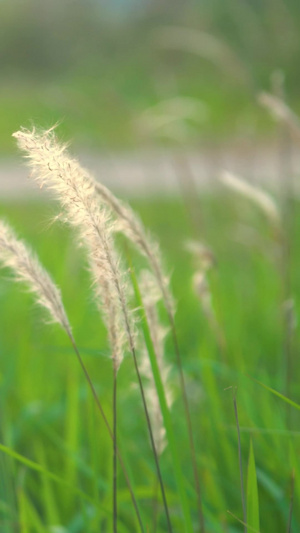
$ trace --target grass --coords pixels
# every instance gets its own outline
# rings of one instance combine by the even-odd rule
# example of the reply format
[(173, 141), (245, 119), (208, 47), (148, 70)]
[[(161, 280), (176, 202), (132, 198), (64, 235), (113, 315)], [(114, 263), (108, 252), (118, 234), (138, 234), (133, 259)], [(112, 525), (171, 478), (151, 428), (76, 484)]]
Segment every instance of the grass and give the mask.
[[(297, 459), (300, 447), (297, 410), (292, 410), (287, 424), (286, 402), (249, 378), (254, 378), (280, 393), (285, 389), (285, 379), (282, 365), (283, 333), (281, 324), (280, 283), (271, 253), (271, 241), (265, 221), (248, 202), (227, 197), (207, 196), (201, 202), (205, 236), (199, 235), (213, 250), (217, 258), (217, 266), (210, 276), (215, 306), (227, 340), (226, 361), (221, 360), (215, 341), (192, 290), (193, 265), (182, 244), (191, 234), (190, 224), (181, 201), (156, 199), (134, 202), (146, 225), (159, 237), (168, 268), (172, 273), (172, 287), (177, 300), (176, 324), (189, 393), (198, 461), (203, 487), (204, 515), (208, 532), (243, 532), (243, 519), (235, 416), (230, 387), (236, 387), (245, 488), (253, 531), (260, 522), (261, 531), (285, 531), (288, 527), (292, 471), (295, 470), (295, 502), (300, 498), (300, 472)], [(112, 530), (112, 457), (111, 442), (100, 419), (72, 351), (58, 327), (40, 325), (40, 310), (31, 306), (31, 298), (8, 280), (4, 272), (0, 284), (1, 314), (1, 380), (0, 395), (2, 452), (1, 457), (0, 508), (1, 532), (13, 532), (15, 523), (21, 522), (20, 531), (88, 533)], [(40, 258), (62, 290), (65, 304), (80, 350), (106, 412), (112, 421), (112, 373), (104, 329), (89, 295), (89, 279), (84, 267), (84, 258), (74, 245), (70, 232), (58, 225), (49, 226), (49, 219), (56, 212), (52, 204), (15, 203), (1, 205), (0, 210), (20, 235), (32, 243)], [(132, 359), (127, 357), (118, 374), (118, 439), (142, 512), (143, 521), (150, 532), (156, 474), (147, 435), (140, 398), (134, 385), (136, 381)], [(185, 423), (176, 368), (171, 371), (176, 399), (171, 411), (186, 491), (193, 514), (194, 528), (197, 532), (196, 496), (193, 487), (193, 476), (185, 438)], [(168, 448), (162, 454), (160, 463), (174, 530), (182, 531), (178, 494)], [(138, 531), (129, 493), (120, 470), (118, 480), (119, 532)], [(291, 241), (293, 249), (291, 271), (293, 295), (299, 295), (299, 251), (300, 218), (295, 200)], [(236, 240), (239, 222), (255, 227), (262, 243), (261, 247)], [(292, 381), (290, 388), (292, 400), (299, 404), (299, 363), (295, 356)], [(157, 532), (164, 532), (167, 528), (160, 499)], [(299, 509), (294, 505), (291, 530), (298, 531), (300, 524)], [(165, 353), (169, 362), (174, 360), (172, 341), (168, 339)], [(299, 314), (299, 302), (295, 299), (296, 313)], [(36, 469), (29, 461), (39, 465)]]

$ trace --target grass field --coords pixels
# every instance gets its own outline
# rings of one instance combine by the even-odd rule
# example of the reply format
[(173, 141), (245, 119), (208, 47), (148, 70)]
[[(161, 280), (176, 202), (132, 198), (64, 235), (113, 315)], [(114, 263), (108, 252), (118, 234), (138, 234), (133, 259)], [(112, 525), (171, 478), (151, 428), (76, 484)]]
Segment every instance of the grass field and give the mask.
[[(182, 197), (135, 199), (132, 203), (144, 223), (159, 240), (176, 305), (175, 328), (168, 330), (171, 314), (159, 301), (159, 317), (167, 333), (163, 352), (170, 380), (161, 386), (155, 350), (136, 286), (130, 298), (139, 330), (136, 348), (139, 369), (150, 359), (159, 402), (154, 387), (146, 400), (157, 408), (155, 423), (167, 431), (159, 462), (170, 515), (170, 527), (161, 491), (132, 354), (127, 352), (116, 379), (111, 358), (117, 335), (108, 334), (97, 309), (84, 246), (78, 246), (79, 236), (53, 219), (70, 202), (66, 218), (70, 222), (76, 210), (90, 254), (90, 263), (98, 269), (98, 288), (107, 311), (123, 306), (114, 279), (105, 279), (100, 256), (111, 227), (93, 204), (94, 185), (80, 171), (47, 144), (33, 148), (31, 158), (41, 177), (54, 179), (62, 197), (63, 208), (46, 198), (44, 204), (35, 200), (0, 202), (0, 265), (6, 252), (15, 252), (4, 242), (2, 216), (32, 247), (61, 290), (76, 343), (112, 429), (117, 418), (117, 441), (142, 519), (137, 518), (124, 472), (118, 462), (117, 492), (115, 488), (113, 444), (67, 336), (57, 325), (47, 323), (49, 318), (7, 269), (0, 270), (0, 533), (296, 533), (300, 531), (299, 330), (296, 323), (300, 310), (300, 230), (299, 199), (280, 198), (281, 224), (268, 197), (248, 198), (226, 191), (194, 195), (192, 176), (181, 182)], [(276, 140), (278, 175), (292, 175), (294, 142), (299, 142), (299, 2), (288, 0), (241, 2), (234, 0), (194, 2), (109, 2), (110, 9), (93, 0), (40, 2), (36, 0), (4, 1), (1, 19), (0, 156), (15, 156), (18, 147), (11, 133), (34, 123), (46, 129), (59, 122), (62, 141), (70, 140), (75, 152), (118, 157), (118, 153), (161, 153), (165, 147), (175, 152), (212, 153), (218, 167), (233, 146), (238, 164), (240, 155)], [(174, 330), (177, 335), (187, 389), (200, 483), (205, 528), (201, 523), (186, 413), (174, 345)], [(118, 234), (115, 241), (133, 282), (148, 263), (124, 237)], [(197, 273), (198, 295), (193, 284), (199, 265), (186, 245), (191, 239), (210, 248), (204, 254), (214, 265)], [(281, 99), (265, 109), (257, 102), (262, 90)], [(23, 132), (16, 134), (20, 148), (29, 153), (32, 137)], [(121, 334), (130, 338), (123, 309)], [(145, 389), (151, 385), (151, 376), (143, 376)], [(269, 114), (270, 109), (283, 123), (279, 126)], [(174, 399), (169, 414), (165, 396)], [(121, 214), (105, 198), (117, 219)], [(117, 410), (113, 406), (117, 381)]]
[[(292, 471), (295, 475), (295, 500), (292, 531), (299, 531), (300, 469), (299, 465), (300, 439), (298, 411), (252, 380), (254, 378), (281, 392), (285, 393), (287, 365), (284, 353), (284, 333), (282, 323), (282, 283), (276, 264), (278, 254), (267, 224), (257, 209), (246, 201), (227, 195), (200, 198), (201, 227), (197, 236), (181, 200), (160, 200), (136, 201), (134, 205), (145, 223), (159, 238), (168, 269), (172, 274), (172, 286), (177, 304), (176, 323), (188, 389), (202, 489), (206, 528), (208, 532), (243, 532), (243, 526), (227, 510), (243, 520), (240, 484), (237, 431), (231, 387), (236, 387), (245, 485), (247, 480), (247, 465), (251, 440), (253, 445), (258, 483), (260, 532), (280, 532), (288, 530)], [(9, 275), (4, 270), (0, 285), (1, 319), (1, 443), (5, 448), (1, 454), (0, 508), (1, 532), (74, 533), (93, 533), (112, 530), (112, 453), (110, 440), (67, 340), (58, 327), (42, 325), (40, 308), (32, 307), (32, 298), (9, 280)], [(49, 226), (49, 221), (56, 212), (55, 204), (2, 203), (0, 211), (22, 237), (29, 241), (60, 287), (78, 345), (106, 411), (111, 419), (112, 370), (104, 329), (91, 297), (89, 276), (85, 269), (84, 254), (78, 250), (70, 233), (58, 224)], [(155, 469), (131, 357), (128, 355), (119, 372), (118, 438), (140, 507), (146, 531), (151, 531), (155, 496), (159, 498)], [(183, 244), (191, 235), (210, 246), (216, 257), (216, 266), (210, 274), (210, 284), (217, 316), (226, 340), (226, 349), (221, 353), (192, 288), (193, 263)], [(166, 358), (170, 365), (175, 400), (171, 410), (185, 486), (195, 531), (197, 527), (196, 501), (184, 417), (172, 344), (169, 338), (166, 344)], [(174, 531), (184, 531), (172, 463), (167, 445), (160, 459)], [(291, 296), (299, 294), (299, 251), (300, 219), (296, 201), (292, 202), (293, 219), (289, 235), (291, 247)], [(138, 531), (130, 497), (121, 471), (118, 480), (119, 532)], [(293, 333), (293, 358), (288, 380), (289, 397), (299, 402), (298, 332)], [(167, 531), (163, 507), (159, 504), (157, 532)], [(36, 471), (27, 460), (35, 462), (41, 471)], [(299, 302), (295, 297), (295, 314), (299, 313)], [(254, 233), (244, 232), (247, 225)]]

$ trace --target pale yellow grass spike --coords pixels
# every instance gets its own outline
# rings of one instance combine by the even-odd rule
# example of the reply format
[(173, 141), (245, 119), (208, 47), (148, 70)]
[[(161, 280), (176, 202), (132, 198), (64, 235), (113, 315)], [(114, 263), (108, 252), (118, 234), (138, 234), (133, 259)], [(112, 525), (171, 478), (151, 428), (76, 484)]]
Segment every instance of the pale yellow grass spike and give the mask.
[(259, 103), (267, 109), (275, 119), (285, 123), (295, 137), (300, 141), (300, 119), (284, 101), (278, 97), (266, 92), (263, 92), (258, 95), (258, 99)]
[(143, 224), (139, 218), (129, 205), (127, 205), (119, 199), (106, 187), (102, 183), (96, 182), (96, 190), (101, 198), (106, 204), (113, 211), (117, 218), (116, 225), (116, 229), (124, 234), (138, 249), (148, 259), (150, 267), (158, 282), (158, 284), (163, 294), (164, 300), (169, 313), (173, 314), (174, 306), (174, 302), (169, 285), (169, 278), (165, 275), (158, 243), (152, 237), (146, 230)]
[(161, 298), (161, 292), (157, 283), (157, 281), (153, 274), (148, 270), (142, 270), (140, 274), (140, 280), (139, 284), (141, 292), (146, 315), (151, 334), (152, 340), (161, 371), (164, 365), (164, 340), (169, 330), (161, 324), (158, 313), (157, 306)]
[(220, 179), (222, 183), (231, 189), (240, 194), (254, 203), (262, 210), (272, 224), (277, 228), (281, 226), (281, 219), (280, 215), (279, 210), (273, 198), (269, 194), (262, 190), (258, 187), (254, 186), (232, 173), (227, 171), (223, 171), (220, 176)]
[(212, 304), (212, 300), (210, 288), (206, 273), (214, 266), (216, 261), (213, 252), (206, 246), (200, 242), (191, 240), (186, 242), (185, 247), (193, 256), (195, 264), (195, 272), (193, 276), (193, 284), (194, 290), (201, 304), (205, 314), (210, 321), (215, 321), (215, 316)]
[(211, 249), (202, 243), (197, 241), (187, 241), (185, 245), (186, 250), (192, 254), (195, 265), (195, 271), (192, 279), (194, 291), (201, 305), (204, 314), (214, 333), (223, 354), (225, 347), (225, 340), (217, 318), (213, 304), (211, 290), (209, 280), (207, 274), (216, 264), (216, 259)]
[(202, 243), (194, 240), (190, 240), (185, 243), (185, 249), (192, 254), (195, 259), (199, 265), (202, 271), (206, 271), (213, 267), (216, 263), (216, 259), (212, 250)]
[[(168, 383), (170, 368), (166, 363), (164, 359), (164, 348), (165, 338), (169, 330), (161, 324), (158, 313), (157, 305), (161, 298), (161, 292), (158, 286), (155, 278), (151, 272), (147, 270), (143, 270), (140, 275), (139, 284), (143, 298), (143, 302), (157, 361), (166, 393), (167, 402), (169, 407), (173, 404), (173, 394)], [(159, 400), (156, 389), (148, 353), (143, 349), (140, 367), (141, 372), (148, 381), (145, 387), (145, 392), (150, 413), (154, 436), (158, 454), (162, 453), (166, 445), (165, 433), (166, 433), (161, 412)]]
[(29, 246), (17, 238), (14, 232), (6, 222), (0, 220), (0, 261), (2, 265), (9, 268), (13, 273), (16, 280), (25, 283), (29, 289), (34, 295), (37, 303), (47, 310), (51, 320), (51, 322), (58, 323), (68, 334), (71, 338), (71, 328), (63, 305), (60, 291), (54, 283), (47, 271), (43, 268), (35, 254), (30, 250)]
[(205, 271), (199, 271), (195, 272), (193, 276), (193, 284), (194, 290), (202, 306), (204, 313), (208, 319), (211, 323), (215, 324), (216, 320), (214, 311), (213, 309), (211, 292)]
[(88, 252), (88, 259), (93, 278), (97, 304), (102, 311), (108, 331), (115, 368), (119, 368), (124, 353), (126, 336), (131, 346), (134, 346), (133, 325), (127, 302), (127, 291), (128, 283), (114, 247), (113, 237), (115, 227), (108, 210), (104, 205), (100, 206), (95, 190), (96, 185), (95, 181), (88, 171), (81, 167), (78, 161), (69, 155), (65, 146), (58, 143), (53, 129), (42, 132), (33, 131), (23, 130), (19, 131), (14, 134), (20, 148), (25, 151), (29, 164), (32, 169), (32, 176), (41, 186), (46, 185), (48, 189), (53, 190), (56, 196), (62, 205), (66, 222), (77, 229), (82, 242), (86, 247)]

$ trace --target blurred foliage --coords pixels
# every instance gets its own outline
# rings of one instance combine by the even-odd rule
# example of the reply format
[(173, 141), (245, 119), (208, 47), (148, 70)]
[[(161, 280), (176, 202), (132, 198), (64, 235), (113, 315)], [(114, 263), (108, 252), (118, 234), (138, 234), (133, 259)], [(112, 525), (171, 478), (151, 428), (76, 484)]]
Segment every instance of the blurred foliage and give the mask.
[[(219, 351), (214, 337), (192, 288), (193, 263), (183, 244), (191, 234), (190, 222), (181, 200), (143, 200), (135, 204), (145, 223), (159, 238), (168, 269), (173, 271), (172, 285), (177, 302), (176, 321), (191, 406), (198, 461), (203, 481), (203, 494), (207, 531), (235, 533), (243, 529), (227, 510), (242, 517), (236, 429), (231, 391), (225, 389), (236, 386), (245, 473), (252, 439), (257, 473), (261, 531), (281, 532), (286, 530), (290, 498), (289, 486), (292, 469), (296, 469), (295, 502), (300, 500), (299, 460), (300, 442), (298, 410), (287, 411), (285, 403), (248, 378), (253, 377), (282, 392), (285, 386), (281, 300), (281, 282), (276, 266), (272, 241), (266, 222), (253, 206), (227, 196), (202, 198), (200, 205), (205, 236), (217, 259), (216, 267), (210, 276), (214, 304), (227, 341), (225, 357)], [(41, 324), (40, 309), (32, 308), (32, 297), (3, 275), (0, 282), (1, 312), (1, 371), (0, 376), (1, 442), (87, 494), (88, 501), (69, 488), (54, 482), (1, 452), (0, 512), (1, 530), (10, 533), (21, 520), (23, 531), (83, 533), (111, 530), (112, 445), (98, 416), (77, 361), (63, 333), (57, 327)], [(90, 282), (82, 251), (75, 246), (73, 236), (58, 224), (45, 231), (55, 208), (49, 204), (15, 203), (1, 205), (0, 212), (34, 248), (61, 288), (76, 339), (106, 411), (111, 420), (112, 369), (104, 328), (91, 297)], [(156, 476), (146, 431), (140, 397), (136, 389), (133, 362), (128, 355), (119, 371), (119, 442), (129, 466), (147, 530), (152, 523), (153, 498)], [(165, 355), (171, 366), (171, 375), (175, 398), (172, 414), (196, 532), (196, 499), (191, 487), (192, 475), (172, 342), (168, 339)], [(160, 459), (175, 531), (182, 531), (176, 488), (168, 446)], [(293, 206), (294, 215), (290, 236), (292, 254), (291, 275), (291, 294), (299, 295), (299, 243), (300, 218), (296, 201)], [(138, 531), (126, 485), (120, 471), (118, 481), (120, 532)], [(299, 404), (299, 331), (295, 330), (294, 356), (289, 395)], [(248, 224), (257, 234), (256, 240), (240, 238), (240, 224)], [(298, 532), (300, 525), (299, 506), (294, 505), (293, 530)], [(161, 506), (157, 532), (167, 531)], [(299, 315), (299, 299), (295, 296), (295, 313)]]
[[(257, 91), (270, 88), (270, 78), (275, 70), (281, 69), (285, 76), (288, 101), (298, 110), (297, 98), (300, 72), (299, 61), (300, 45), (298, 34), (300, 19), (300, 4), (295, 0), (259, 0), (255, 1), (223, 0), (211, 0), (180, 2), (157, 1), (131, 2), (105, 2), (93, 0), (53, 0), (46, 2), (39, 0), (2, 0), (0, 23), (1, 74), (0, 93), (0, 150), (4, 152), (13, 150), (10, 133), (22, 124), (27, 125), (32, 119), (45, 127), (60, 119), (67, 134), (71, 133), (80, 145), (100, 147), (134, 146), (152, 140), (143, 138), (134, 125), (134, 119), (146, 108), (165, 98), (181, 96), (198, 98), (206, 104), (209, 111), (208, 120), (196, 129), (199, 138), (220, 138), (238, 136), (253, 130), (264, 133), (271, 127), (256, 106), (255, 97)], [(205, 49), (199, 54), (186, 51), (186, 42), (179, 35), (176, 46), (162, 45), (161, 35), (166, 27), (190, 29), (210, 36), (219, 50), (220, 57), (212, 59)], [(222, 49), (240, 66), (245, 73), (242, 77), (223, 60)]]

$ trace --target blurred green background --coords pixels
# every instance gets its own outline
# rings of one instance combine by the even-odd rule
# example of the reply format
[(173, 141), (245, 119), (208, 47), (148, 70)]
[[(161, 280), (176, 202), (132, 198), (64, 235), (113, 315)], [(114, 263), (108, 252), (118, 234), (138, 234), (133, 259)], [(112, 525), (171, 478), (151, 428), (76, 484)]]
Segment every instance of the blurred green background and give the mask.
[[(237, 439), (231, 387), (236, 387), (242, 439), (242, 459), (246, 483), (250, 441), (254, 445), (260, 510), (260, 532), (300, 531), (300, 437), (298, 412), (251, 380), (251, 376), (300, 402), (299, 332), (296, 324), (299, 313), (300, 222), (298, 197), (284, 186), (284, 178), (290, 178), (290, 139), (257, 103), (258, 92), (279, 90), (295, 112), (300, 111), (299, 89), (300, 75), (300, 4), (298, 0), (101, 1), (93, 0), (0, 0), (0, 166), (7, 156), (21, 168), (12, 134), (22, 125), (49, 127), (59, 121), (58, 138), (72, 142), (72, 152), (99, 154), (141, 153), (147, 148), (180, 150), (177, 169), (188, 182), (176, 196), (145, 195), (132, 201), (135, 209), (159, 240), (177, 304), (176, 323), (187, 383), (201, 480), (207, 533), (234, 533), (243, 532)], [(0, 388), (0, 442), (7, 447), (0, 456), (0, 533), (95, 533), (112, 531), (111, 508), (112, 472), (111, 443), (96, 412), (78, 364), (62, 332), (41, 322), (40, 310), (32, 307), (32, 298), (12, 282), (6, 271), (0, 279)], [(75, 236), (59, 225), (49, 223), (60, 209), (44, 197), (0, 199), (0, 214), (30, 243), (61, 288), (76, 340), (110, 418), (112, 373), (105, 330), (92, 299), (84, 252), (77, 249)], [(256, 206), (232, 193), (195, 190), (185, 167), (184, 150), (230, 145), (242, 139), (262, 147), (275, 137), (278, 152), (271, 152), (284, 195), (275, 197), (282, 214), (285, 242), (276, 240), (264, 215)], [(153, 496), (157, 482), (131, 359), (127, 357), (119, 372), (119, 437), (148, 532), (152, 532)], [(227, 344), (224, 358), (191, 284), (195, 266), (184, 245), (191, 237), (209, 246), (217, 259), (208, 277), (213, 306)], [(171, 338), (166, 339), (166, 359), (170, 366), (175, 399), (172, 414), (195, 532), (199, 531), (186, 429)], [(173, 470), (167, 446), (160, 460), (175, 533), (184, 531)], [(139, 531), (124, 479), (118, 475), (119, 533)], [(26, 463), (26, 459), (11, 457), (16, 452), (60, 478), (55, 482)], [(166, 523), (160, 499), (156, 533), (166, 532)], [(284, 304), (291, 304), (292, 326), (285, 321)], [(294, 497), (293, 521), (288, 520), (293, 493)], [(137, 270), (142, 262), (131, 250)], [(129, 197), (134, 190), (132, 183), (125, 195)], [(288, 338), (291, 361), (286, 359)], [(161, 319), (166, 326), (166, 315), (161, 309)]]
[[(256, 105), (256, 93), (271, 88), (271, 77), (279, 68), (285, 75), (288, 101), (299, 109), (298, 92), (300, 77), (299, 55), (300, 51), (299, 34), (300, 8), (298, 0), (203, 0), (196, 2), (142, 1), (53, 0), (46, 2), (39, 0), (1, 0), (0, 35), (1, 58), (0, 105), (0, 152), (5, 153), (16, 150), (10, 136), (21, 124), (27, 126), (32, 121), (46, 127), (60, 120), (67, 139), (71, 136), (78, 145), (102, 149), (135, 147), (151, 141), (137, 125), (136, 118), (147, 108), (165, 99), (181, 96), (199, 99), (208, 108), (204, 120), (194, 124), (188, 142), (201, 139), (222, 140), (249, 134), (263, 135), (272, 128), (270, 122)], [(196, 30), (198, 37), (193, 44), (193, 34)], [(182, 33), (182, 28), (191, 34)]]

